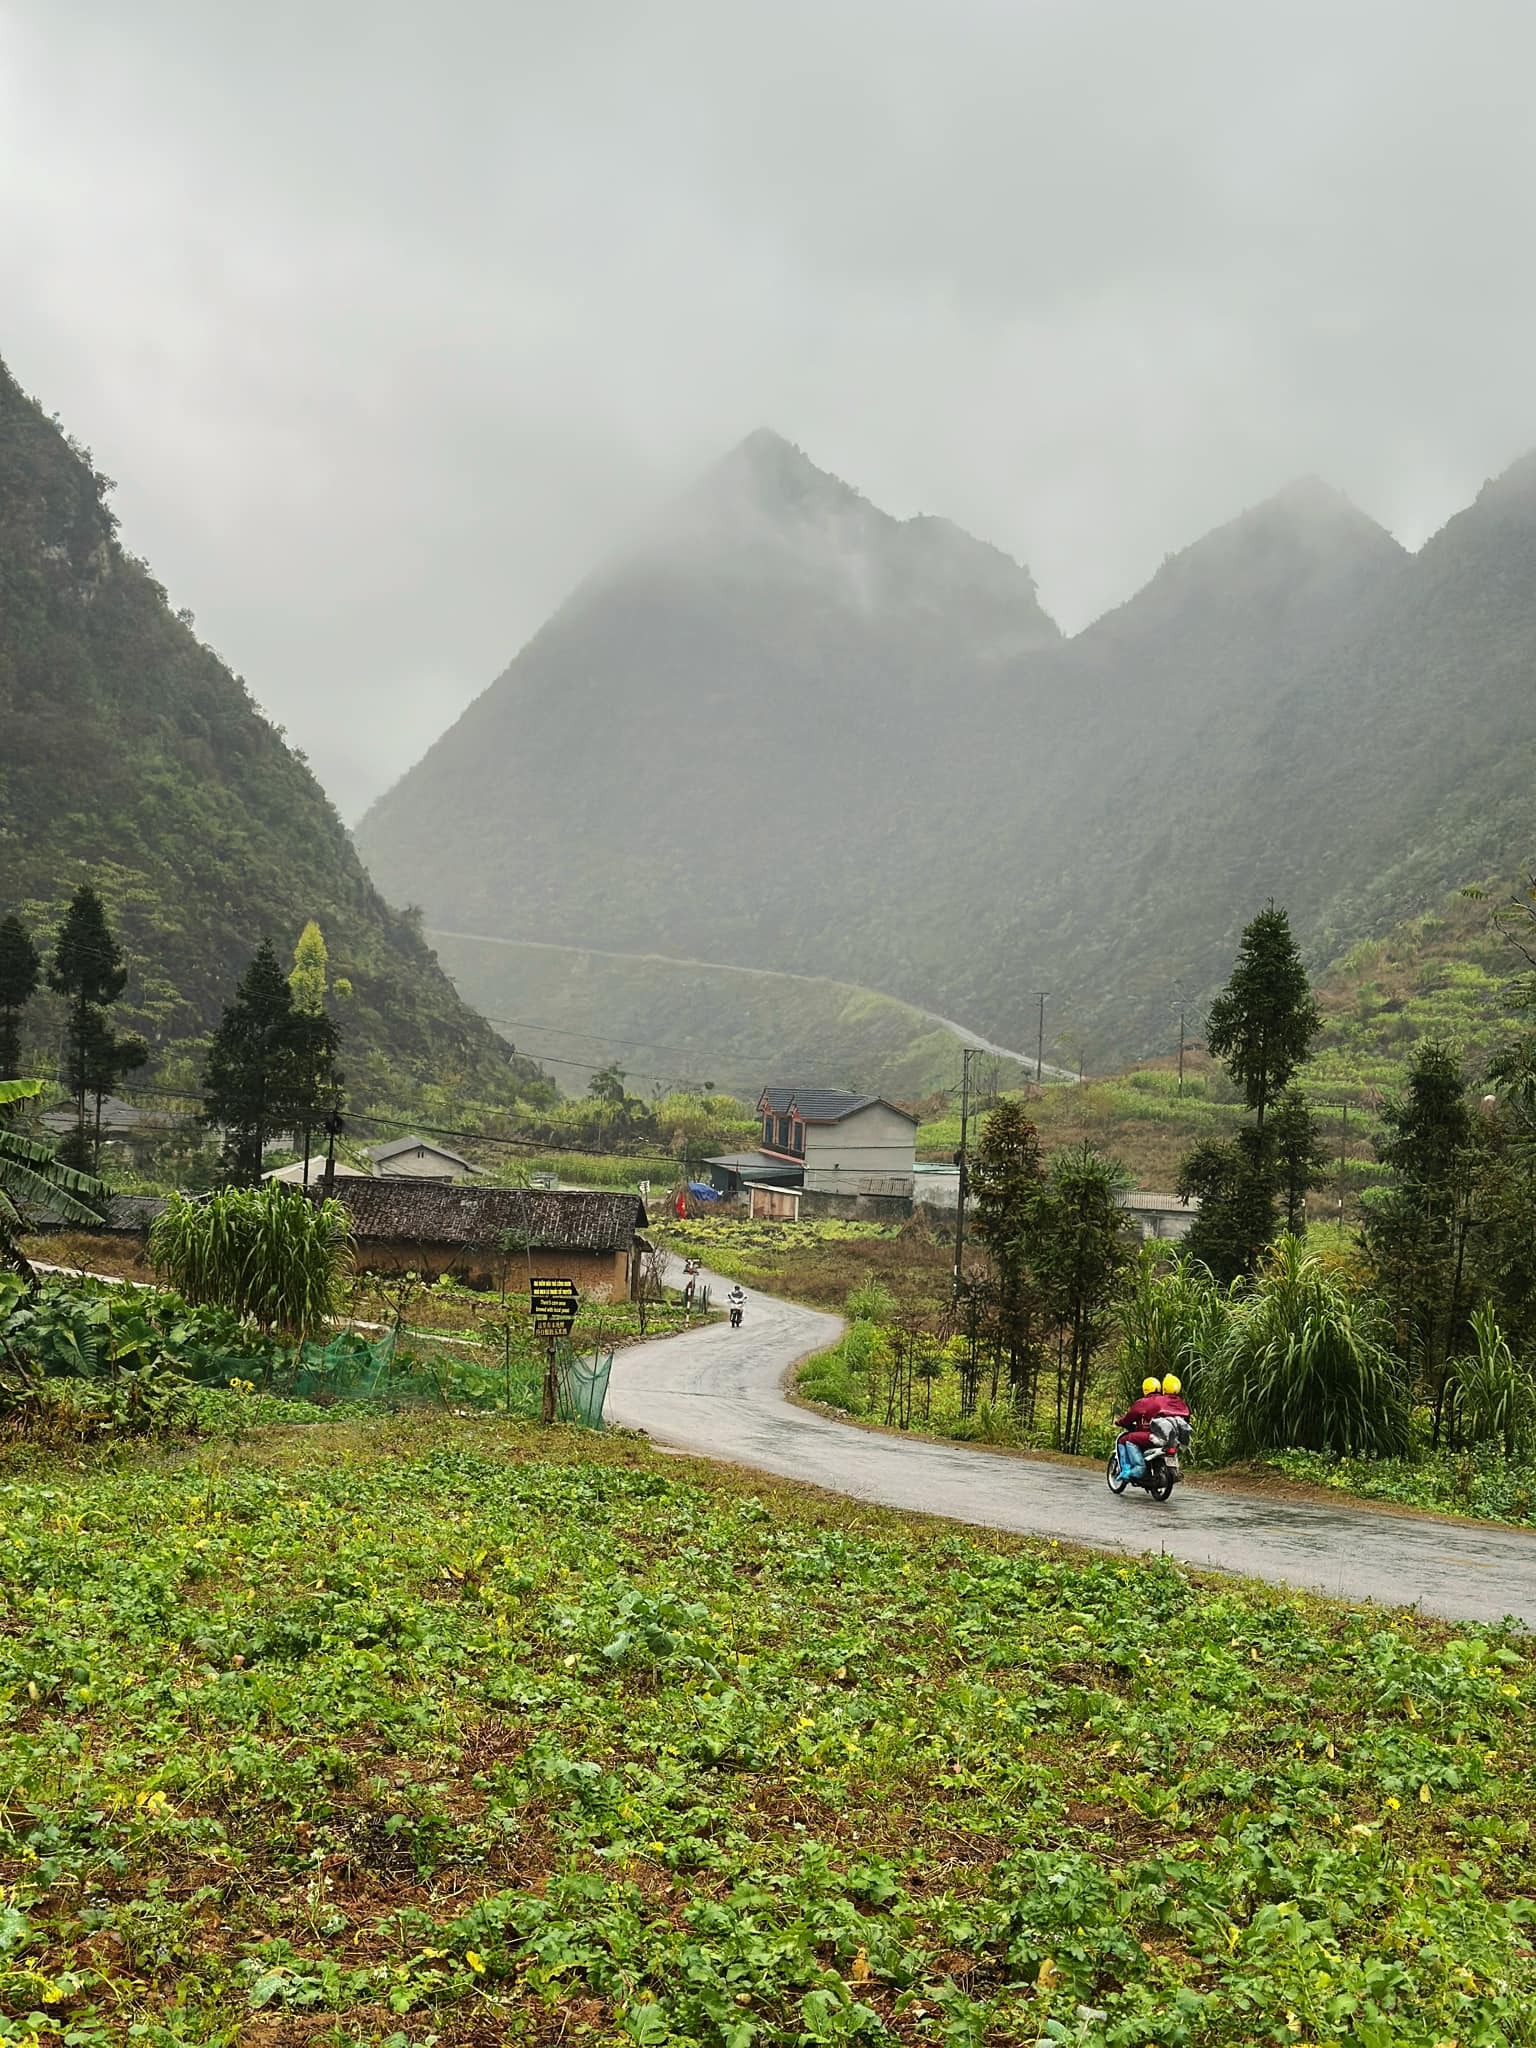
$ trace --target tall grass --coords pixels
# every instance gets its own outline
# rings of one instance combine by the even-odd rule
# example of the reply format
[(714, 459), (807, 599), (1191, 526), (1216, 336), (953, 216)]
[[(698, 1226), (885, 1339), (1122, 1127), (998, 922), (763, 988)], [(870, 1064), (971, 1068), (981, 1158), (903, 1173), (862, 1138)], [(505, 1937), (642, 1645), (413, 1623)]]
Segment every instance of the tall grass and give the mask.
[(1448, 1376), (1456, 1435), (1469, 1444), (1500, 1443), (1507, 1458), (1528, 1453), (1536, 1444), (1536, 1376), (1529, 1361), (1515, 1358), (1489, 1303), (1484, 1305), (1471, 1319), (1476, 1351), (1452, 1362)]
[(216, 1303), (266, 1330), (301, 1342), (341, 1312), (352, 1263), (350, 1228), (344, 1206), (333, 1199), (313, 1204), (298, 1190), (269, 1182), (261, 1187), (224, 1189), (196, 1202), (175, 1195), (150, 1230), (147, 1249), (158, 1276), (192, 1303)]
[(1228, 1330), (1209, 1379), (1209, 1400), (1231, 1451), (1239, 1456), (1289, 1448), (1379, 1456), (1401, 1455), (1408, 1443), (1409, 1402), (1403, 1372), (1391, 1349), (1385, 1311), (1373, 1297), (1355, 1290), (1299, 1239), (1284, 1235), (1249, 1290), (1233, 1299)]
[(1209, 1363), (1220, 1351), (1231, 1320), (1233, 1296), (1218, 1285), (1202, 1262), (1147, 1242), (1140, 1249), (1128, 1292), (1121, 1310), (1117, 1381), (1118, 1395), (1128, 1404), (1136, 1398), (1146, 1377), (1161, 1379), (1171, 1372), (1182, 1380), (1185, 1398), (1193, 1408), (1200, 1405)]

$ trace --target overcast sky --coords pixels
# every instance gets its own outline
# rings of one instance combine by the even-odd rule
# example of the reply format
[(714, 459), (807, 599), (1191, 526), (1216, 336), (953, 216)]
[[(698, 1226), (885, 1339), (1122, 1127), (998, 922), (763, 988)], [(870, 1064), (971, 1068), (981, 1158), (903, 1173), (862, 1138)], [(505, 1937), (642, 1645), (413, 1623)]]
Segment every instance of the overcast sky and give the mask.
[(0, 355), (117, 479), (123, 534), (311, 760), (348, 818), (411, 762), (644, 510), (756, 425), (773, 425), (891, 512), (941, 512), (1031, 564), (1047, 606), (1070, 631), (1131, 591), (1172, 551), (1301, 472), (1320, 471), (1413, 546), (1535, 439), (1536, 9), (1526, 0), (567, 0), (270, 0), (0, 0)]

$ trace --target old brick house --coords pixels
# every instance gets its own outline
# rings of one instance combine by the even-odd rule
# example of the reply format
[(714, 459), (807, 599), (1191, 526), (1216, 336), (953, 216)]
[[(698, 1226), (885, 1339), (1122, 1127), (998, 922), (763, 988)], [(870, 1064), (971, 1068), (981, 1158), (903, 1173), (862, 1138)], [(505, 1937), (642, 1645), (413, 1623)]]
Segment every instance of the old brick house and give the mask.
[(390, 1176), (337, 1180), (333, 1193), (350, 1214), (359, 1268), (383, 1272), (412, 1270), (434, 1278), (446, 1273), (473, 1287), (523, 1289), (529, 1276), (571, 1278), (582, 1290), (622, 1301), (633, 1292), (638, 1269), (639, 1233), (648, 1219), (638, 1196), (594, 1191), (505, 1188)]

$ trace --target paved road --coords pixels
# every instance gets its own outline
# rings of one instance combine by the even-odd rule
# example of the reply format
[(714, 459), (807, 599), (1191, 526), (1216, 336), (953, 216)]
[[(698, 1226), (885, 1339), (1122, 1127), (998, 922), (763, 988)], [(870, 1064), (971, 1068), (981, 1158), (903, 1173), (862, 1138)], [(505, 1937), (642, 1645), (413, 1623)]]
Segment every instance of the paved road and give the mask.
[[(1356, 1509), (1294, 1504), (1187, 1485), (1165, 1506), (1134, 1490), (1116, 1501), (1097, 1472), (870, 1432), (825, 1419), (784, 1399), (781, 1382), (790, 1366), (837, 1336), (837, 1318), (754, 1292), (741, 1331), (716, 1323), (682, 1336), (620, 1350), (615, 1359), (608, 1406), (610, 1419), (674, 1447), (759, 1469), (873, 1503), (1126, 1552), (1163, 1551), (1191, 1565), (1234, 1571), (1354, 1600), (1406, 1606), (1457, 1619), (1496, 1621), (1509, 1615), (1536, 1629), (1536, 1535)], [(713, 1299), (721, 1302), (728, 1282), (711, 1279)]]

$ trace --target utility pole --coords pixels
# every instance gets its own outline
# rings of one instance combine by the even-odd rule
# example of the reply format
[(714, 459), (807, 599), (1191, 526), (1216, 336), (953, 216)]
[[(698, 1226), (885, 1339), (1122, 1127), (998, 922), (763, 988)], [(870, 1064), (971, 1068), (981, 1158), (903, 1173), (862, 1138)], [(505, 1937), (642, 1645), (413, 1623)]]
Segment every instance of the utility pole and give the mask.
[(333, 1106), (325, 1121), (324, 1127), (327, 1135), (327, 1149), (326, 1162), (322, 1179), (322, 1194), (324, 1199), (330, 1199), (333, 1193), (335, 1177), (335, 1140), (344, 1127), (338, 1104), (333, 1100)]
[(1345, 1198), (1345, 1181), (1348, 1129), (1348, 1102), (1345, 1098), (1341, 1103), (1341, 1136), (1339, 1162), (1337, 1203), (1339, 1220), (1343, 1221)]
[(1039, 1016), (1037, 1042), (1037, 1087), (1043, 1086), (1043, 1037), (1045, 1006), (1048, 992), (1041, 991), (1039, 995)]
[(962, 1058), (961, 1117), (960, 1147), (954, 1158), (958, 1167), (957, 1212), (953, 1282), (953, 1300), (958, 1304), (961, 1291), (967, 1188), (969, 1077), (972, 1048), (964, 1047)]
[(1184, 1093), (1184, 1077), (1186, 1034), (1186, 1005), (1182, 983), (1177, 986), (1177, 1001), (1179, 1017), (1178, 1078), (1178, 1094), (1182, 1097)]

